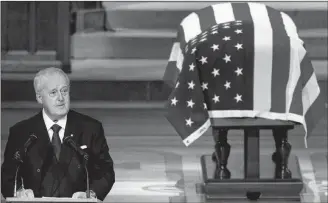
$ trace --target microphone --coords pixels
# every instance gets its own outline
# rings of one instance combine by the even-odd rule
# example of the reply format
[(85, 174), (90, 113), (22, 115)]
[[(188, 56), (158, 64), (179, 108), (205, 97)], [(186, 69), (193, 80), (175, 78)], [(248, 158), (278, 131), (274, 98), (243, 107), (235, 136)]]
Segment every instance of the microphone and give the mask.
[(89, 157), (89, 155), (84, 151), (80, 148), (79, 148), (72, 138), (70, 136), (66, 136), (65, 138), (64, 136), (63, 142), (68, 144), (69, 145), (81, 156), (82, 156), (85, 161), (88, 161)]
[(90, 194), (89, 181), (89, 176), (87, 167), (87, 163), (89, 159), (89, 155), (80, 148), (77, 145), (74, 141), (71, 136), (67, 136), (63, 138), (63, 143), (65, 143), (72, 147), (76, 153), (77, 152), (82, 158), (83, 156), (84, 163), (84, 167), (86, 172), (87, 182), (87, 198), (90, 198)]
[[(18, 172), (20, 168), (21, 164), (22, 164), (28, 150), (28, 149), (31, 145), (37, 138), (38, 137), (33, 134), (31, 134), (28, 139), (25, 143), (23, 147), (23, 149), (17, 150), (14, 155), (14, 161), (15, 159), (18, 163), (18, 165), (17, 167), (15, 176), (14, 193), (14, 197), (17, 197), (17, 178)], [(23, 177), (22, 179), (21, 177), (22, 183), (22, 189), (24, 189)], [(24, 154), (21, 154), (22, 153)]]
[(23, 160), (28, 150), (28, 149), (33, 142), (34, 144), (34, 142), (37, 138), (38, 137), (33, 134), (31, 134), (28, 139), (24, 144), (23, 148), (19, 150), (16, 151), (14, 155), (14, 159), (19, 162), (22, 163), (23, 163)]

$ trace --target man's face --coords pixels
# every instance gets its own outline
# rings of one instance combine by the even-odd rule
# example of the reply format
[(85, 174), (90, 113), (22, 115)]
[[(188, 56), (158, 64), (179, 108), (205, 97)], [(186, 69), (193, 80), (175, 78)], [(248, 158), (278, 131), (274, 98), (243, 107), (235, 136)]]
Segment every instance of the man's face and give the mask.
[(42, 104), (48, 116), (53, 120), (57, 120), (63, 117), (68, 113), (70, 106), (69, 86), (68, 81), (66, 81), (65, 77), (59, 74), (55, 74), (50, 76), (43, 80), (42, 88), (41, 91), (39, 95), (37, 95), (37, 99), (40, 104)]

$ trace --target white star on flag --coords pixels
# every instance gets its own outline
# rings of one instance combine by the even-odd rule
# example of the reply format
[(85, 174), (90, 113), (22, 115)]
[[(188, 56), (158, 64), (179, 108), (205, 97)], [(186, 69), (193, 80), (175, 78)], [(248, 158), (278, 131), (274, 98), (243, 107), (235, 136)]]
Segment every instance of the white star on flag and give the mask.
[(238, 34), (242, 33), (242, 30), (238, 29), (234, 32), (236, 32)]
[(222, 39), (225, 41), (231, 40), (231, 37), (230, 36), (226, 36)]
[(214, 50), (212, 51), (219, 50), (219, 45), (215, 44), (213, 44), (211, 48)]
[(231, 82), (226, 81), (225, 85), (223, 85), (227, 88), (225, 89), (232, 88), (230, 86)]
[(204, 83), (203, 81), (202, 87), (203, 91), (206, 89), (208, 89), (208, 83)]
[(221, 75), (219, 73), (219, 69), (215, 69), (215, 67), (212, 72), (213, 76), (216, 77), (217, 75)]
[(214, 95), (213, 99), (215, 103), (219, 102), (219, 96), (215, 95)]
[(195, 84), (194, 83), (193, 81), (192, 81), (188, 83), (188, 89), (194, 89)]
[(177, 103), (178, 101), (175, 96), (172, 100), (171, 98), (171, 102), (173, 102), (170, 104), (175, 106)]
[(235, 98), (234, 96), (234, 98), (238, 104), (239, 101), (242, 101), (242, 97), (241, 99), (242, 95), (237, 94)]
[(192, 63), (193, 64), (189, 65), (190, 69), (188, 70), (193, 71), (194, 71), (195, 65)]
[(193, 124), (193, 120), (192, 122), (191, 118), (184, 120), (186, 121), (186, 125), (191, 126)]
[(196, 48), (193, 48), (191, 54), (195, 54), (194, 53), (196, 50)]
[(193, 107), (194, 103), (195, 104), (192, 100), (192, 99), (186, 102), (188, 103), (187, 106), (188, 107), (194, 108)]
[(200, 60), (202, 63), (203, 64), (207, 63), (207, 57), (203, 57), (203, 55), (201, 60)]
[(243, 49), (242, 45), (244, 44), (242, 44), (236, 43), (238, 44), (234, 46), (238, 49), (236, 50)]
[(232, 60), (229, 58), (231, 58), (231, 54), (230, 56), (226, 54), (224, 55), (226, 56), (222, 59), (225, 60), (226, 63)]
[(234, 71), (237, 73), (237, 76), (244, 74), (242, 72), (243, 69), (238, 67), (236, 68), (238, 69)]

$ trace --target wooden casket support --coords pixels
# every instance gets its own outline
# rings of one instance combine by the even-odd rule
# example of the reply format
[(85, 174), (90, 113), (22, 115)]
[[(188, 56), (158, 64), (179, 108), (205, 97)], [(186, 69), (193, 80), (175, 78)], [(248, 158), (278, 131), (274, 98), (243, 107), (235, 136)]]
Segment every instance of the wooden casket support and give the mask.
[[(288, 130), (293, 129), (296, 124), (292, 122), (254, 118), (222, 118), (212, 120), (212, 126), (215, 143), (215, 152), (211, 155), (202, 155), (201, 160), (202, 172), (204, 184), (203, 185), (203, 191), (207, 200), (216, 199), (248, 199), (252, 200), (263, 199), (277, 199), (300, 200), (300, 193), (303, 188), (303, 184), (298, 161), (296, 157), (291, 154), (291, 146), (288, 142)], [(244, 130), (244, 154), (236, 153), (230, 155), (230, 146), (228, 142), (228, 130), (238, 130)], [(260, 154), (260, 146), (259, 131), (266, 129), (272, 130), (273, 134), (272, 142), (276, 149), (272, 154)]]

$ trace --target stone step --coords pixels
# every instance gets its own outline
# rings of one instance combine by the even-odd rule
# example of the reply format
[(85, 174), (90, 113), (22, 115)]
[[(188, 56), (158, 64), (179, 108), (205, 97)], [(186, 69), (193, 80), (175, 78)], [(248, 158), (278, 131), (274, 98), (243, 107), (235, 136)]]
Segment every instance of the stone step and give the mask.
[[(164, 73), (168, 60), (135, 59), (82, 59), (76, 60), (71, 60), (71, 65), (72, 73), (69, 75), (71, 80), (76, 81), (155, 81), (162, 80)], [(3, 80), (10, 81), (32, 81), (35, 73), (32, 72), (28, 73), (2, 73), (1, 78)], [(319, 67), (323, 66), (320, 63), (318, 66)]]
[(55, 61), (56, 59), (56, 51), (44, 51), (46, 50), (41, 51), (39, 50), (32, 54), (27, 51), (23, 50), (19, 51), (15, 50), (11, 51), (8, 51), (4, 53), (1, 53), (1, 60), (18, 60), (37, 61), (35, 60), (42, 61)]
[[(125, 104), (132, 102), (155, 102), (166, 101), (170, 92), (165, 89), (163, 91), (163, 81), (134, 81), (136, 82), (128, 81), (71, 81), (71, 102), (96, 101), (100, 101), (105, 103), (110, 102), (125, 102)], [(3, 80), (2, 83), (1, 100), (2, 104), (8, 103), (12, 106), (18, 104), (15, 102), (36, 102), (32, 81), (13, 81)], [(327, 80), (320, 80), (319, 84), (325, 99), (327, 99)]]
[(87, 58), (142, 58), (155, 59), (160, 58), (164, 59), (169, 57), (169, 51), (171, 50), (174, 40), (175, 33), (169, 31), (147, 30), (121, 30), (123, 31), (111, 32), (75, 33), (72, 38), (72, 57), (76, 59)]
[[(95, 60), (89, 59), (87, 60), (76, 60), (72, 61), (73, 72), (70, 74), (71, 82), (71, 97), (72, 101), (81, 101), (134, 102), (144, 101), (147, 102), (164, 101), (168, 98), (169, 92), (163, 85), (163, 77), (167, 60)], [(12, 102), (35, 101), (35, 95), (33, 87), (33, 80), (34, 74), (3, 73), (1, 84), (2, 85), (1, 98), (1, 102)], [(327, 93), (327, 60), (323, 61), (315, 61), (312, 62), (314, 66), (316, 74), (323, 92)]]
[[(113, 101), (117, 102), (126, 101), (136, 102), (139, 101), (161, 101), (165, 100), (168, 96), (168, 92), (163, 92), (162, 88), (163, 86), (163, 82), (158, 80), (156, 81), (123, 81), (125, 80), (117, 81), (103, 80), (97, 81), (95, 80), (91, 81), (86, 78), (83, 80), (72, 80), (70, 88), (71, 90), (71, 101)], [(35, 101), (35, 94), (33, 86), (33, 80), (6, 80), (2, 79), (1, 84), (2, 88), (1, 95), (1, 102), (31, 101)]]
[(55, 60), (46, 60), (44, 61), (40, 60), (36, 60), (22, 59), (24, 60), (10, 59), (12, 60), (1, 59), (1, 73), (35, 73), (40, 70), (49, 67), (56, 67), (60, 68), (62, 65), (61, 61)]
[[(146, 3), (124, 5), (112, 8), (105, 5), (107, 19), (112, 28), (153, 29), (176, 29), (180, 23), (182, 19), (192, 12), (216, 3), (214, 2), (190, 2), (186, 3), (174, 2), (154, 2), (152, 3), (148, 2)], [(261, 2), (273, 7), (286, 13), (292, 18), (299, 29), (327, 28), (327, 2)], [(85, 21), (90, 21), (89, 19), (95, 18), (95, 15), (103, 15), (102, 10), (93, 10), (85, 13)]]
[[(71, 60), (71, 64), (72, 72), (69, 76), (71, 80), (76, 81), (161, 81), (163, 78), (165, 70), (168, 60), (162, 59), (79, 59), (75, 60)], [(2, 81), (32, 81), (35, 73), (34, 72), (24, 73), (12, 73), (4, 72), (1, 76)], [(327, 80), (328, 70), (328, 60), (312, 60), (312, 63), (317, 76), (318, 80)]]
[[(113, 58), (135, 58), (140, 59), (144, 58), (149, 59), (168, 59), (172, 48), (173, 43), (176, 37), (176, 31), (172, 30), (161, 30), (149, 29), (145, 30), (139, 29), (122, 29), (115, 32), (104, 32), (82, 33), (77, 33), (72, 36), (72, 58), (77, 59), (92, 58), (96, 59)], [(303, 39), (306, 45), (312, 59), (327, 59), (327, 29), (312, 29), (310, 30), (304, 30), (300, 31), (300, 38)]]

